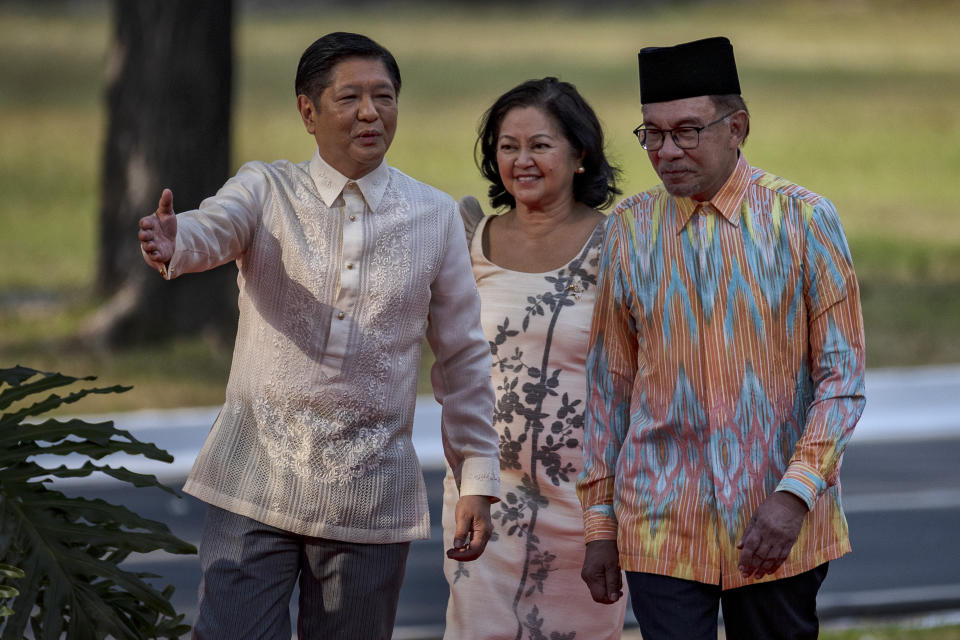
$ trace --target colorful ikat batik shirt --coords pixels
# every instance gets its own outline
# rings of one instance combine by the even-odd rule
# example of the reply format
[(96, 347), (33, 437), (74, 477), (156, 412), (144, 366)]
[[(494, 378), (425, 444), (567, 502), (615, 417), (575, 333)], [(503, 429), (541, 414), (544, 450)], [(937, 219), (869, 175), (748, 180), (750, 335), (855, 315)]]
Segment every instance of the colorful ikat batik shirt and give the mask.
[(608, 219), (587, 367), (588, 400), (584, 445), (585, 464), (577, 485), (584, 512), (586, 541), (617, 538), (622, 568), (723, 585), (724, 590), (749, 583), (738, 573), (738, 543), (757, 506), (773, 491), (790, 491), (810, 508), (798, 539), (784, 565), (768, 580), (792, 576), (850, 551), (838, 477), (844, 449), (864, 408), (864, 339), (858, 287), (848, 246), (833, 203), (795, 184), (748, 165), (742, 154), (735, 170), (713, 200), (703, 203), (669, 195), (662, 185), (622, 201)]

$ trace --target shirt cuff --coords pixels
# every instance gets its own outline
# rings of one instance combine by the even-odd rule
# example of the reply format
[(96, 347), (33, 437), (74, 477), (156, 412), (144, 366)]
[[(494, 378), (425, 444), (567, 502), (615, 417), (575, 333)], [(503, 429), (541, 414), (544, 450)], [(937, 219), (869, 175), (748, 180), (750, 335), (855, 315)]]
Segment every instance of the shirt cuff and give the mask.
[(790, 465), (776, 489), (778, 491), (784, 491), (794, 494), (806, 503), (808, 510), (812, 509), (819, 496), (827, 487), (826, 480), (811, 466), (803, 463), (795, 462)]
[(596, 540), (616, 540), (618, 527), (615, 513), (612, 505), (594, 505), (584, 510), (583, 518), (584, 520), (584, 536), (585, 542), (590, 542)]
[(479, 495), (491, 497), (493, 502), (498, 502), (500, 498), (500, 473), (499, 458), (475, 457), (469, 457), (464, 460), (461, 469), (460, 495)]

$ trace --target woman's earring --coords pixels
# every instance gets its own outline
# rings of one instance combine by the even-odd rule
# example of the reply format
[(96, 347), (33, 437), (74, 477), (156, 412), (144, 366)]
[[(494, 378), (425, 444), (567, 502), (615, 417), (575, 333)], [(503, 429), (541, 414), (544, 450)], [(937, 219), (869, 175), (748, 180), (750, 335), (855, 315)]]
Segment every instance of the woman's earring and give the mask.
[(579, 166), (576, 170), (576, 173), (578, 174), (582, 174), (586, 171), (585, 170), (583, 166)]

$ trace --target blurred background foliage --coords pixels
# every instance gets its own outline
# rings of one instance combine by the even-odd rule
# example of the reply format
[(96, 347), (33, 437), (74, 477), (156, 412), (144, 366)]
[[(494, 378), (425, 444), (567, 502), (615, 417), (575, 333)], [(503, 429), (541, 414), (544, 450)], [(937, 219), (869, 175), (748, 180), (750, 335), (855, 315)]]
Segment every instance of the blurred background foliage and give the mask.
[[(500, 93), (527, 79), (552, 75), (575, 84), (595, 108), (606, 129), (610, 157), (622, 167), (624, 195), (651, 187), (658, 181), (631, 131), (640, 120), (635, 52), (645, 45), (666, 45), (724, 33), (734, 42), (744, 95), (752, 113), (752, 132), (744, 150), (750, 162), (833, 199), (845, 224), (862, 289), (869, 367), (960, 362), (960, 216), (952, 195), (960, 174), (960, 45), (957, 33), (960, 3), (885, 0), (787, 0), (783, 2), (533, 3), (520, 8), (503, 4), (363, 2), (351, 5), (236, 5), (232, 168), (248, 160), (308, 159), (315, 148), (298, 119), (292, 86), (296, 63), (303, 49), (325, 32), (343, 30), (367, 33), (393, 51), (403, 72), (399, 130), (387, 159), (392, 165), (455, 196), (487, 193), (472, 159), (478, 117)], [(171, 343), (104, 353), (76, 339), (77, 329), (101, 301), (92, 296), (96, 257), (101, 156), (105, 129), (104, 91), (111, 18), (106, 2), (0, 3), (0, 320), (0, 364), (96, 374), (104, 383), (134, 384), (135, 389), (93, 410), (220, 404), (230, 359), (230, 346), (203, 335), (185, 336)]]

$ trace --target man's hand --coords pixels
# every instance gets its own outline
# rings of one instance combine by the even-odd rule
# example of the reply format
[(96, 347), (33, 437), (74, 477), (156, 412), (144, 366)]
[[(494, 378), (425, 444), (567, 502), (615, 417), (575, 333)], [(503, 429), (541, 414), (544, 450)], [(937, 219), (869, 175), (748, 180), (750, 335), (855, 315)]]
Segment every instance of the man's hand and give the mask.
[(744, 532), (743, 537), (737, 545), (741, 552), (738, 568), (745, 578), (755, 577), (760, 579), (765, 575), (772, 574), (781, 566), (788, 556), (799, 535), (805, 517), (808, 512), (806, 504), (798, 497), (791, 493), (783, 491), (775, 491), (763, 501), (754, 513)]
[(619, 600), (622, 596), (622, 579), (617, 544), (616, 540), (595, 540), (587, 543), (581, 577), (587, 585), (594, 601), (606, 604), (611, 604)]
[(475, 560), (482, 554), (493, 531), (493, 527), (490, 515), (490, 501), (488, 497), (476, 495), (460, 496), (456, 506), (455, 515), (456, 526), (453, 544), (453, 548), (447, 550), (446, 554), (449, 559), (465, 562)]
[(167, 265), (172, 258), (174, 252), (177, 229), (177, 220), (173, 208), (173, 193), (168, 189), (164, 189), (160, 198), (157, 210), (149, 216), (140, 219), (138, 236), (145, 261), (152, 267), (164, 274)]

